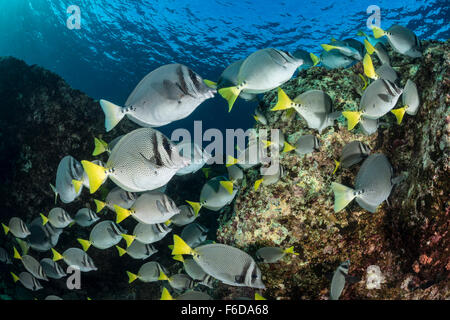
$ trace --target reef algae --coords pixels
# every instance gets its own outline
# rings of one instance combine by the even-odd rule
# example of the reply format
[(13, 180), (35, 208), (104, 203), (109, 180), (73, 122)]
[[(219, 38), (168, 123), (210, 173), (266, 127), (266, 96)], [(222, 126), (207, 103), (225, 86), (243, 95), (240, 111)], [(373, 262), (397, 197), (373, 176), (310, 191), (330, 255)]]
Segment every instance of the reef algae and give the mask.
[[(406, 116), (401, 125), (397, 125), (393, 113), (383, 117), (378, 132), (367, 137), (358, 128), (348, 132), (343, 116), (320, 135), (307, 127), (297, 114), (284, 111), (271, 111), (277, 100), (276, 90), (267, 93), (259, 107), (267, 119), (269, 125), (256, 124), (256, 128), (280, 128), (290, 144), (304, 134), (316, 134), (321, 142), (321, 151), (300, 157), (294, 153), (283, 154), (280, 161), (287, 174), (278, 184), (262, 187), (256, 191), (251, 187), (258, 176), (256, 168), (245, 172), (248, 182), (236, 199), (231, 218), (223, 222), (217, 233), (218, 241), (233, 245), (253, 253), (258, 247), (269, 246), (294, 247), (299, 256), (287, 255), (277, 264), (263, 264), (261, 268), (267, 289), (263, 296), (274, 299), (328, 299), (331, 273), (343, 261), (351, 259), (349, 274), (360, 277), (362, 281), (347, 285), (340, 299), (448, 299), (450, 295), (449, 287), (450, 269), (449, 201), (450, 67), (449, 42), (423, 41), (424, 53), (422, 59), (414, 59), (389, 51), (392, 65), (399, 75), (402, 88), (410, 78), (419, 88), (421, 103), (417, 116)], [(359, 140), (369, 145), (373, 152), (382, 152), (388, 157), (394, 169), (394, 176), (403, 175), (405, 180), (394, 188), (387, 203), (383, 203), (373, 215), (352, 202), (345, 210), (333, 213), (334, 196), (330, 186), (333, 181), (352, 186), (360, 165), (347, 169), (340, 168), (333, 176), (334, 159), (338, 159), (342, 146), (353, 140)], [(363, 84), (358, 75), (363, 73), (361, 62), (351, 68), (330, 70), (318, 67), (300, 71), (298, 76), (281, 86), (288, 96), (294, 97), (307, 90), (314, 89), (324, 90), (332, 97), (336, 111), (357, 110)], [(369, 265), (378, 265), (385, 278), (379, 289), (370, 291), (365, 287), (364, 274)], [(229, 298), (240, 296), (242, 292), (224, 289)], [(375, 66), (380, 66), (379, 60), (374, 60)]]

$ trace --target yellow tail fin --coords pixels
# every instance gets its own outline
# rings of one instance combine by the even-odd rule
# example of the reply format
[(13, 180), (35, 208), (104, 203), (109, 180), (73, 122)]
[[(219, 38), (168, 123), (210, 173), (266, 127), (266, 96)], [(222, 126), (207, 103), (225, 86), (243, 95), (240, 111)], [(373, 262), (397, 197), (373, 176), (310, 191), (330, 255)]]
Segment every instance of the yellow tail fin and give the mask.
[(14, 246), (13, 248), (14, 254), (14, 258), (17, 259), (21, 260), (22, 258), (18, 251)]
[(403, 108), (393, 109), (390, 111), (396, 116), (397, 120), (397, 124), (401, 124), (403, 118), (406, 111), (407, 107), (401, 107)]
[(53, 256), (52, 260), (54, 261), (58, 261), (64, 258), (63, 257), (60, 253), (59, 253), (53, 248), (51, 248), (53, 255)]
[(255, 121), (259, 122), (259, 118), (255, 115), (252, 116), (254, 117)]
[(131, 283), (137, 279), (139, 278), (139, 276), (128, 271), (126, 272), (129, 278), (129, 279), (128, 283), (130, 284)]
[(322, 48), (326, 51), (331, 51), (329, 50), (337, 49), (337, 47), (333, 45), (323, 44), (321, 44)]
[(353, 189), (338, 183), (333, 182), (331, 186), (334, 193), (335, 198), (334, 209), (335, 212), (338, 212), (345, 208), (354, 198), (354, 191)]
[(131, 215), (131, 211), (127, 209), (125, 209), (117, 205), (114, 205), (114, 209), (116, 213), (117, 217), (116, 218), (116, 223), (119, 223), (130, 216)]
[(261, 140), (261, 141), (266, 148), (272, 145), (273, 143), (270, 141), (265, 140)]
[(271, 111), (284, 110), (292, 108), (292, 102), (291, 100), (284, 91), (280, 88), (278, 88), (278, 99), (276, 105), (271, 110)]
[(260, 295), (261, 294), (255, 293), (255, 300), (267, 300), (267, 299)]
[(163, 289), (160, 300), (175, 300), (170, 294), (168, 290), (166, 289), (168, 288), (163, 288)]
[(14, 283), (15, 283), (21, 279), (17, 276), (17, 275), (12, 272), (10, 272), (10, 273), (13, 278)]
[(78, 180), (72, 179), (72, 183), (74, 187), (76, 193), (77, 195), (80, 190), (82, 186), (82, 181)]
[(229, 155), (228, 154), (227, 159), (226, 167), (229, 167), (238, 163), (238, 159), (235, 158)]
[(81, 245), (83, 249), (85, 252), (89, 249), (92, 244), (92, 242), (88, 240), (83, 240), (85, 239), (78, 238), (77, 240)]
[(2, 223), (2, 225), (5, 235), (7, 235), (10, 229), (9, 227)]
[(242, 86), (235, 86), (233, 87), (223, 88), (218, 90), (219, 94), (228, 101), (229, 108), (229, 112), (230, 112), (236, 100), (243, 88)]
[(364, 44), (366, 49), (370, 56), (371, 55), (375, 52), (375, 49), (371, 43), (366, 39), (364, 39)]
[(182, 255), (174, 255), (172, 258), (175, 260), (182, 262), (184, 262), (184, 259)]
[(40, 215), (42, 219), (42, 224), (45, 225), (48, 223), (48, 218), (42, 213), (40, 213)]
[(203, 81), (208, 87), (213, 89), (217, 89), (217, 83), (210, 80), (204, 79)]
[(348, 130), (351, 130), (359, 123), (362, 112), (356, 111), (345, 111), (341, 113), (348, 121)]
[(261, 179), (256, 180), (254, 184), (254, 189), (256, 192), (259, 188), (264, 179), (265, 178), (261, 178)]
[(294, 252), (294, 246), (292, 246), (284, 250), (284, 253), (294, 254), (295, 255), (299, 255), (298, 253)]
[(124, 249), (116, 245), (115, 247), (117, 248), (119, 255), (120, 256), (122, 256), (128, 252)]
[(186, 200), (186, 201), (193, 209), (196, 216), (197, 216), (202, 206), (199, 202), (195, 202), (189, 201)]
[(335, 168), (333, 172), (333, 176), (335, 174), (338, 169), (339, 165), (340, 167), (340, 162), (336, 160), (334, 160), (335, 164)]
[(289, 152), (296, 149), (295, 147), (290, 144), (286, 142), (284, 142), (284, 148), (282, 152), (285, 153)]
[(94, 136), (94, 141), (95, 147), (93, 152), (92, 155), (95, 156), (99, 155), (107, 151), (108, 144), (103, 140), (98, 138), (95, 138)]
[(313, 62), (313, 66), (316, 66), (320, 61), (320, 60), (315, 54), (311, 53), (310, 54), (311, 59)]
[(127, 247), (127, 248), (132, 244), (136, 237), (136, 236), (133, 235), (121, 234), (122, 238), (126, 241)]
[(102, 201), (95, 199), (94, 200), (94, 201), (96, 205), (96, 213), (99, 213), (106, 205), (106, 203)]
[(106, 168), (85, 160), (82, 160), (81, 163), (89, 179), (90, 192), (91, 194), (95, 192), (104, 182), (106, 179), (108, 174)]
[(229, 181), (220, 181), (221, 186), (225, 188), (229, 193), (230, 194), (234, 193), (233, 192), (233, 182)]
[(378, 27), (374, 26), (373, 25), (372, 29), (374, 37), (377, 39), (384, 36), (385, 34), (386, 36), (386, 32), (382, 29)]
[(182, 238), (177, 235), (173, 235), (174, 245), (174, 247), (172, 251), (172, 255), (176, 255), (180, 254), (185, 255), (183, 254), (190, 255), (194, 255), (195, 253), (195, 251), (188, 245), (185, 242)]
[(377, 79), (379, 78), (375, 71), (372, 61), (372, 60), (369, 54), (366, 54), (364, 57), (363, 62), (364, 72), (367, 77), (373, 79)]
[(114, 128), (120, 121), (124, 116), (125, 114), (126, 113), (122, 112), (122, 108), (108, 101), (101, 99), (100, 102), (101, 107), (105, 115), (105, 127), (107, 132), (108, 132)]
[(160, 269), (160, 274), (158, 278), (158, 280), (166, 280), (168, 281), (169, 279), (165, 273), (161, 270)]

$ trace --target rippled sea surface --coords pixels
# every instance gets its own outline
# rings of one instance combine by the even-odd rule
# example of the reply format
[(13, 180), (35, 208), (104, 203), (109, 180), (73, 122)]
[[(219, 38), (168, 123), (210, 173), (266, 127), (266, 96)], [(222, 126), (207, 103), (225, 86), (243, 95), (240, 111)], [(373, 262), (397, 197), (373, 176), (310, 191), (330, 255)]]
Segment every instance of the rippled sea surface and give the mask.
[[(10, 55), (23, 59), (30, 64), (38, 64), (59, 74), (75, 88), (79, 89), (96, 99), (103, 98), (122, 104), (139, 80), (149, 72), (161, 65), (176, 62), (188, 65), (205, 78), (215, 80), (229, 63), (245, 57), (252, 52), (261, 48), (270, 47), (293, 51), (299, 47), (317, 53), (321, 51), (320, 44), (335, 38), (355, 36), (359, 29), (369, 32), (366, 23), (368, 6), (375, 4), (381, 8), (381, 27), (386, 28), (395, 23), (404, 25), (411, 29), (422, 39), (436, 39), (441, 40), (449, 38), (449, 1), (364, 1), (311, 1), (288, 0), (281, 1), (249, 0), (236, 1), (224, 0), (168, 0), (16, 0), (11, 1), (0, 1), (0, 56)], [(251, 115), (255, 105), (239, 101), (245, 112), (228, 114), (225, 100), (217, 97), (199, 107), (190, 118), (175, 123), (176, 127), (190, 127), (195, 119), (204, 120), (204, 127), (232, 128), (252, 126), (253, 121)], [(69, 16), (66, 10), (72, 4), (79, 5), (81, 12), (81, 30), (69, 30), (65, 22)]]

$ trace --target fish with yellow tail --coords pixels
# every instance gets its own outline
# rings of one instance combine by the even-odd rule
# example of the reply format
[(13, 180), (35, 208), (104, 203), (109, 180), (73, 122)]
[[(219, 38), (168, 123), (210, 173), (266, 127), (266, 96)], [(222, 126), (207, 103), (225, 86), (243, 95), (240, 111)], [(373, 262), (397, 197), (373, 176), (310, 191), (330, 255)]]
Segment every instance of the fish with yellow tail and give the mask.
[(128, 271), (126, 272), (128, 276), (129, 280), (128, 282), (131, 283), (138, 279), (143, 282), (146, 283), (151, 282), (155, 282), (159, 281), (160, 276), (163, 271), (162, 267), (159, 263), (155, 261), (151, 261), (146, 263), (141, 266), (137, 274), (132, 273)]
[(172, 297), (172, 296), (167, 289), (164, 286), (161, 296), (160, 300), (212, 300), (212, 298), (207, 294), (203, 292), (199, 291), (195, 291), (191, 290), (183, 293), (175, 298)]
[(81, 239), (82, 238), (77, 239), (82, 246), (84, 251), (86, 251), (92, 246), (102, 250), (107, 249), (116, 245), (123, 239), (126, 241), (128, 248), (133, 242), (136, 236), (127, 235), (125, 230), (124, 230), (118, 225), (112, 221), (107, 220), (99, 223), (94, 226), (90, 233), (89, 240)]
[(81, 272), (85, 272), (96, 271), (97, 269), (92, 259), (86, 252), (79, 248), (70, 248), (66, 250), (61, 254), (53, 248), (52, 249), (53, 256), (52, 260), (56, 262), (57, 261), (62, 260), (69, 266), (74, 266), (80, 269)]
[(133, 243), (126, 249), (122, 248), (117, 245), (116, 246), (117, 251), (118, 249), (119, 256), (124, 256), (122, 255), (127, 254), (134, 259), (146, 259), (154, 254), (158, 252), (158, 251), (155, 247), (150, 244), (145, 244), (138, 241), (133, 241)]
[(272, 168), (271, 167), (270, 162), (269, 164), (262, 166), (260, 169), (261, 178), (255, 181), (254, 185), (254, 189), (256, 192), (259, 188), (261, 184), (265, 186), (271, 185), (277, 183), (284, 175), (284, 169), (282, 165), (280, 164), (273, 168), (271, 169), (276, 169), (274, 170), (270, 170), (269, 172), (268, 168)]
[(115, 138), (109, 143), (100, 138), (94, 137), (94, 150), (92, 154), (94, 156), (96, 156), (106, 152), (110, 154), (115, 145), (119, 142), (123, 135), (121, 135)]
[(14, 255), (12, 256), (16, 259), (20, 260), (27, 271), (31, 273), (35, 278), (42, 280), (48, 281), (48, 278), (38, 260), (29, 255), (25, 255), (21, 256), (17, 249), (14, 246), (13, 249)]
[(39, 215), (41, 216), (43, 225), (50, 223), (53, 227), (58, 228), (64, 228), (68, 226), (74, 221), (64, 209), (62, 208), (57, 207), (50, 210), (50, 211), (47, 217), (42, 213)]
[(375, 26), (372, 27), (373, 34), (376, 39), (386, 36), (391, 47), (397, 52), (413, 58), (417, 58), (422, 56), (422, 49), (421, 44), (417, 36), (409, 29), (405, 27), (398, 25), (393, 25), (385, 31), (379, 27)]
[(335, 168), (332, 174), (335, 174), (339, 167), (348, 168), (356, 164), (365, 159), (370, 155), (371, 151), (369, 147), (361, 141), (356, 140), (347, 144), (343, 147), (339, 161), (335, 160)]
[(257, 250), (256, 255), (257, 260), (266, 263), (275, 263), (282, 259), (286, 254), (299, 255), (298, 253), (294, 251), (294, 247), (292, 246), (290, 247), (285, 249), (277, 247), (264, 247)]
[(253, 258), (243, 251), (234, 247), (218, 243), (203, 245), (193, 249), (185, 243), (183, 239), (177, 235), (174, 235), (174, 246), (172, 252), (173, 255), (192, 255), (196, 263), (209, 275), (226, 284), (233, 286), (243, 286), (262, 289), (266, 289), (262, 281), (262, 276), (261, 272)]
[(420, 102), (419, 95), (416, 84), (412, 80), (408, 79), (408, 80), (403, 91), (402, 100), (403, 107), (396, 109), (392, 109), (391, 112), (396, 116), (398, 125), (401, 124), (403, 118), (405, 113), (413, 116), (417, 114), (419, 108)]

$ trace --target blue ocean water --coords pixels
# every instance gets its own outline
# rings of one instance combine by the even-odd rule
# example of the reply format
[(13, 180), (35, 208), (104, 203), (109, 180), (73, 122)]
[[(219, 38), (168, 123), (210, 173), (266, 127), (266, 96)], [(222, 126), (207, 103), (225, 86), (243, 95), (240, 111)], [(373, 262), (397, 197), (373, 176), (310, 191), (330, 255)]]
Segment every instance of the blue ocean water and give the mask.
[[(176, 62), (189, 66), (204, 78), (216, 80), (224, 68), (230, 63), (262, 48), (273, 47), (290, 51), (300, 48), (317, 53), (321, 51), (320, 44), (335, 38), (354, 36), (359, 29), (369, 32), (366, 23), (369, 15), (366, 11), (371, 4), (381, 8), (381, 26), (386, 28), (395, 23), (403, 25), (414, 31), (420, 39), (449, 39), (449, 1), (364, 0), (346, 1), (250, 0), (240, 1), (220, 0), (165, 1), (159, 0), (15, 0), (0, 2), (0, 56), (10, 55), (23, 59), (30, 64), (37, 64), (56, 72), (75, 88), (79, 89), (96, 99), (104, 98), (122, 105), (131, 91), (143, 76), (161, 65)], [(253, 123), (252, 113), (256, 104), (239, 101), (235, 109), (240, 108), (240, 112), (228, 113), (225, 101), (218, 96), (205, 102), (188, 118), (174, 123), (162, 129), (166, 134), (176, 127), (192, 128), (193, 120), (203, 120), (203, 128), (249, 128)], [(70, 15), (66, 10), (71, 4), (80, 7), (81, 21), (80, 29), (69, 29), (65, 23)], [(100, 110), (92, 116), (103, 116)]]

